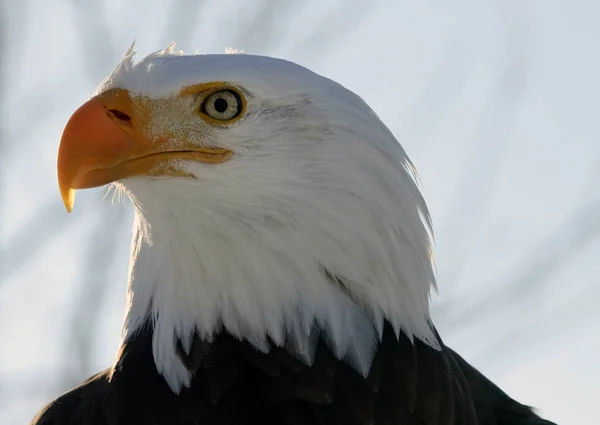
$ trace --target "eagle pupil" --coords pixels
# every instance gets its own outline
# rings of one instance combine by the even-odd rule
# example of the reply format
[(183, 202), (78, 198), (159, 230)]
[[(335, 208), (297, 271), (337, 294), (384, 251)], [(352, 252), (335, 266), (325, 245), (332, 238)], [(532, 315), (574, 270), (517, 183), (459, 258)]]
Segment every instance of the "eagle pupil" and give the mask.
[(219, 98), (215, 100), (214, 104), (214, 108), (217, 112), (222, 113), (223, 113), (227, 110), (228, 106), (228, 104), (226, 100), (222, 98)]

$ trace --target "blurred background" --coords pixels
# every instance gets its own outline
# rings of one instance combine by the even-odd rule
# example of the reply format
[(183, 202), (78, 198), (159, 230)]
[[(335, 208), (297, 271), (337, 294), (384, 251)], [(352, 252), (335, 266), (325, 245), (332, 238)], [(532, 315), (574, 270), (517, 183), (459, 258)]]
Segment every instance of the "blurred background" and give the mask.
[(112, 203), (105, 188), (79, 192), (76, 210), (68, 216), (59, 198), (55, 167), (57, 143), (70, 114), (91, 95), (97, 83), (112, 70), (135, 38), (140, 57), (176, 41), (185, 52), (224, 52), (227, 47), (293, 60), (341, 83), (364, 98), (399, 138), (418, 168), (434, 222), (440, 295), (433, 298), (433, 318), (446, 342), (519, 401), (538, 407), (545, 416), (561, 424), (599, 425), (597, 404), (600, 393), (600, 288), (600, 190), (600, 156), (598, 104), (600, 97), (599, 2), (547, 0), (434, 0), (168, 1), (21, 0), (3, 2), (0, 17), (1, 67), (0, 186), (0, 425), (26, 424), (47, 401), (113, 362), (117, 350), (123, 316), (133, 208)]

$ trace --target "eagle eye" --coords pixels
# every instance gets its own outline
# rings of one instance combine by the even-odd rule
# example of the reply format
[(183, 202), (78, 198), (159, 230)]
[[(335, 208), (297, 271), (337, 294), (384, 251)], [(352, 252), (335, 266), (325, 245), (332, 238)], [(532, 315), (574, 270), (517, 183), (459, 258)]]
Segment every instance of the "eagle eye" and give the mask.
[(217, 121), (229, 121), (239, 116), (243, 109), (243, 103), (240, 95), (236, 92), (230, 89), (225, 89), (214, 92), (206, 97), (201, 107), (200, 112)]

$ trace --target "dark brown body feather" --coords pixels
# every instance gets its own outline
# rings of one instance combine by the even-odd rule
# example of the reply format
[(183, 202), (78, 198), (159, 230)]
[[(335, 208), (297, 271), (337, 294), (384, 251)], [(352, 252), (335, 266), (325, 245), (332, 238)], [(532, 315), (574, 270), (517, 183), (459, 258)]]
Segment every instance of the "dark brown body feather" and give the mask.
[(288, 425), (417, 425), (552, 425), (534, 414), (531, 409), (513, 400), (446, 346), (437, 351), (417, 340), (413, 344), (403, 335), (398, 339), (387, 324), (369, 376), (365, 379), (349, 366), (335, 358), (324, 342), (319, 343), (313, 367), (306, 367), (281, 348), (275, 348), (268, 354), (264, 354), (224, 333), (209, 344), (196, 339), (189, 355), (180, 352), (187, 367), (196, 371), (192, 385), (177, 395), (171, 391), (162, 377), (157, 373), (152, 355), (152, 329), (148, 327), (123, 345), (117, 366), (92, 377), (78, 387), (49, 404), (31, 423), (37, 425), (229, 425), (271, 424)]

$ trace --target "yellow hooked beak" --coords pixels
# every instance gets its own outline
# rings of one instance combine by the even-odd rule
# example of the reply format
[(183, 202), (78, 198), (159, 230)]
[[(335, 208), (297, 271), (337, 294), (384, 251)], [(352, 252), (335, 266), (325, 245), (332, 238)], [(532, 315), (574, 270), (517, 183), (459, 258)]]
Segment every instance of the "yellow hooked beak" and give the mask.
[[(186, 176), (190, 175), (173, 166), (171, 160), (192, 160), (210, 163), (218, 163), (226, 161), (232, 156), (232, 152), (226, 149), (196, 146), (186, 140), (173, 140), (166, 137), (150, 137), (147, 131), (147, 119), (127, 90), (113, 89), (93, 98), (80, 107), (70, 118), (64, 130), (59, 146), (57, 163), (58, 181), (63, 202), (68, 212), (72, 211), (75, 195), (75, 190), (101, 186), (122, 179), (139, 175)], [(145, 102), (153, 102), (149, 98)]]

